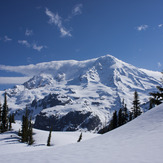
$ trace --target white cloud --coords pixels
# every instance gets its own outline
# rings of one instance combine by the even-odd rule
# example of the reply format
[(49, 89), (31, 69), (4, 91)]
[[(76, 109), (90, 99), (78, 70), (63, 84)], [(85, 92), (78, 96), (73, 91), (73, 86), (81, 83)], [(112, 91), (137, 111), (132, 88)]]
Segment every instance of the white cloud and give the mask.
[(140, 25), (142, 26), (138, 26), (136, 29), (139, 31), (146, 30), (148, 27), (148, 25)]
[(18, 43), (23, 45), (29, 48), (30, 46), (31, 48), (30, 42), (29, 44), (27, 40), (18, 40)]
[(70, 31), (67, 30), (62, 24), (62, 18), (57, 14), (59, 13), (55, 14), (52, 12), (51, 12), (47, 7), (45, 11), (46, 15), (51, 19), (49, 19), (49, 23), (52, 24), (56, 25), (59, 29), (62, 37), (67, 36), (71, 37), (72, 36), (70, 32)]
[(163, 27), (163, 24), (159, 24), (158, 26), (159, 28)]
[(26, 40), (18, 40), (18, 43), (25, 46), (29, 48), (31, 48), (40, 52), (43, 48), (47, 48), (47, 46), (42, 45), (38, 45), (35, 43), (31, 44)]
[(7, 42), (12, 41), (11, 37), (10, 39), (7, 35), (5, 36), (4, 37), (4, 42)]
[(157, 62), (158, 68), (162, 67), (162, 65), (159, 61), (158, 64)]
[(26, 36), (30, 36), (33, 35), (33, 30), (26, 29), (25, 34)]
[(0, 84), (22, 84), (30, 79), (30, 77), (0, 77)]
[(34, 50), (40, 51), (45, 47), (41, 45), (42, 46), (39, 46), (35, 44), (34, 43), (32, 47)]
[(74, 15), (80, 15), (82, 13), (82, 9), (83, 5), (82, 4), (79, 4), (75, 5), (75, 6), (72, 11), (72, 15), (76, 16)]

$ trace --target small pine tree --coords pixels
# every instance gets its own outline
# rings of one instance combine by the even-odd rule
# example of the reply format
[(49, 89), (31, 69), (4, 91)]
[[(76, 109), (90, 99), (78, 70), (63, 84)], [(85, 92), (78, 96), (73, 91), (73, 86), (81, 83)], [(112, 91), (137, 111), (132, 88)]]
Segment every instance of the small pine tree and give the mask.
[(12, 128), (12, 116), (10, 114), (9, 119), (9, 130), (13, 129)]
[(79, 142), (82, 140), (82, 131), (81, 133), (78, 140), (76, 141)]
[(129, 112), (129, 121), (133, 120), (133, 112)]
[(0, 101), (0, 134), (2, 131), (2, 106)]
[(159, 90), (158, 91), (154, 93), (151, 93), (149, 94), (154, 97), (150, 98), (150, 101), (151, 105), (158, 105), (162, 103), (163, 101), (163, 88), (159, 86), (155, 87)]
[(123, 120), (122, 109), (120, 109), (118, 113), (118, 126), (124, 125), (123, 124)]
[(29, 117), (28, 110), (26, 107), (25, 113), (26, 114), (22, 116), (22, 131), (18, 133), (22, 138), (21, 140), (22, 142), (26, 142), (29, 144), (27, 145), (32, 145), (34, 143), (33, 136), (33, 132), (31, 119), (31, 117), (29, 121)]
[(122, 107), (122, 109), (121, 107), (118, 113), (118, 126), (124, 125), (124, 124), (128, 122), (128, 118), (129, 118), (128, 114), (128, 110), (126, 104), (125, 105), (123, 100)]
[(15, 123), (15, 119), (14, 112), (11, 116), (11, 122), (14, 123)]
[(111, 121), (109, 126), (109, 130), (112, 130), (118, 127), (117, 115), (117, 111), (116, 110), (113, 114), (113, 117)]
[(33, 131), (32, 126), (31, 117), (29, 123), (28, 136), (28, 145), (32, 145), (34, 143), (33, 136)]
[(18, 136), (22, 136), (21, 130), (19, 128), (18, 135)]
[(23, 114), (22, 121), (22, 142), (28, 142), (28, 127), (29, 123), (28, 118), (28, 111), (26, 107), (25, 114), (24, 116)]
[(47, 146), (51, 146), (51, 138), (52, 126), (50, 129), (48, 138), (47, 142)]
[(8, 111), (7, 98), (7, 93), (5, 92), (4, 102), (3, 106), (2, 115), (2, 132), (4, 132), (8, 130)]
[(135, 118), (140, 115), (141, 115), (140, 104), (138, 94), (136, 90), (134, 93), (133, 109), (133, 118)]

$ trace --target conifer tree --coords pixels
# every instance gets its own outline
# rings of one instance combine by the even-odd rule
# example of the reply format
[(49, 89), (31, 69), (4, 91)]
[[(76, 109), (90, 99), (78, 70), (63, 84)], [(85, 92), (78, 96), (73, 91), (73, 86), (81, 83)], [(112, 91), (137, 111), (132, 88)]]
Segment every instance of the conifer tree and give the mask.
[(12, 128), (12, 117), (10, 113), (9, 120), (9, 130), (13, 129)]
[(2, 106), (0, 101), (0, 134), (2, 131)]
[[(158, 91), (153, 93), (151, 93), (149, 94), (154, 97), (150, 98), (150, 105), (149, 109), (151, 109), (151, 108), (155, 106), (153, 105), (158, 105), (162, 103), (163, 102), (163, 78), (161, 78), (162, 86), (162, 87), (160, 86), (155, 87), (159, 90)], [(163, 72), (162, 73), (163, 75)]]
[(123, 124), (123, 119), (122, 110), (121, 107), (118, 113), (118, 126), (124, 125)]
[(128, 122), (129, 115), (128, 114), (128, 110), (126, 105), (126, 103), (122, 109), (122, 123), (124, 124)]
[(32, 145), (34, 143), (33, 136), (33, 131), (32, 126), (31, 117), (29, 123), (28, 136), (28, 145)]
[(21, 139), (22, 142), (26, 142), (29, 144), (27, 145), (32, 145), (34, 143), (33, 136), (33, 132), (31, 119), (31, 117), (29, 121), (29, 117), (28, 110), (26, 107), (25, 114), (24, 116), (23, 114), (22, 121), (22, 132), (18, 134), (22, 137), (22, 141)]
[(117, 126), (117, 112), (116, 110), (113, 114), (113, 118), (112, 119), (111, 124), (110, 127), (111, 125), (111, 130), (117, 128), (118, 124)]
[(51, 146), (51, 138), (52, 126), (51, 129), (50, 129), (48, 138), (47, 142), (47, 146)]
[(82, 131), (81, 133), (78, 140), (76, 141), (79, 142), (82, 140)]
[(134, 94), (133, 107), (133, 118), (135, 118), (141, 114), (140, 105), (139, 99), (137, 91), (135, 91)]
[(25, 114), (24, 116), (23, 114), (22, 121), (22, 142), (28, 142), (28, 124), (29, 126), (28, 117), (28, 111), (26, 107)]
[(129, 112), (129, 121), (133, 120), (133, 112)]
[(158, 105), (162, 103), (163, 101), (163, 88), (159, 86), (155, 87), (159, 90), (158, 91), (154, 93), (151, 93), (149, 94), (154, 97), (150, 98), (150, 100), (151, 104)]
[(15, 117), (13, 112), (11, 115), (11, 122), (14, 123), (15, 123)]
[(7, 93), (5, 92), (4, 102), (3, 106), (2, 115), (2, 132), (3, 132), (7, 131), (8, 127), (8, 111), (7, 98)]

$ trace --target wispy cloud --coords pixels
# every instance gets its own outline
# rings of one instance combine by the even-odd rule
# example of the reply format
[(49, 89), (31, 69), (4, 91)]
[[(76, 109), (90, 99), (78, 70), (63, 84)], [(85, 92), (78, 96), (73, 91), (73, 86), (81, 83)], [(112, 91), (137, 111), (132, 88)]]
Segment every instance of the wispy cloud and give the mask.
[(163, 24), (159, 24), (158, 26), (159, 28), (163, 27)]
[(7, 42), (11, 42), (13, 39), (6, 35), (4, 37), (0, 37), (0, 41)]
[(25, 34), (26, 36), (30, 36), (33, 35), (33, 30), (26, 29)]
[(72, 11), (72, 15), (75, 15), (73, 16), (78, 15), (82, 14), (82, 9), (83, 5), (82, 4), (79, 4), (75, 5)]
[(18, 40), (18, 43), (27, 47), (27, 48), (31, 48), (40, 52), (43, 48), (47, 48), (47, 46), (42, 45), (38, 45), (35, 43), (31, 44), (26, 40)]
[(12, 41), (12, 39), (6, 35), (5, 35), (3, 40), (5, 41), (3, 42), (7, 42)]
[(38, 45), (34, 43), (32, 47), (34, 50), (40, 51), (44, 48), (47, 46), (40, 45), (39, 47)]
[(30, 77), (0, 77), (0, 84), (22, 84), (30, 79)]
[(162, 67), (162, 65), (159, 61), (158, 64), (157, 62), (158, 68)]
[(31, 48), (30, 42), (29, 44), (27, 40), (18, 40), (18, 43), (25, 46), (29, 48), (30, 46)]
[(46, 14), (49, 18), (49, 23), (52, 24), (56, 25), (60, 31), (62, 37), (68, 36), (71, 37), (72, 36), (70, 32), (71, 31), (69, 31), (64, 27), (62, 23), (62, 19), (57, 12), (55, 15), (53, 12), (51, 12), (47, 7), (45, 11)]
[(150, 26), (146, 25), (141, 25), (135, 28), (139, 31), (145, 30)]

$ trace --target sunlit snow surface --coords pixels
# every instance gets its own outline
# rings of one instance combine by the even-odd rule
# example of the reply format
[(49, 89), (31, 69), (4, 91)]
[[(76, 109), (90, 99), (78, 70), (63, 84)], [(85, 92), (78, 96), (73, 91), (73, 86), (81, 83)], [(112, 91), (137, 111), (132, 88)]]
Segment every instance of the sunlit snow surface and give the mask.
[[(31, 146), (31, 147), (21, 143), (21, 144), (18, 143), (14, 133), (6, 133), (0, 135), (0, 162), (4, 162), (8, 163), (11, 162), (15, 163), (20, 162), (26, 162), (30, 163), (35, 162), (43, 163), (47, 162), (68, 163), (66, 162), (75, 163), (100, 163), (104, 162), (109, 163), (162, 163), (163, 159), (163, 140), (162, 142), (163, 134), (163, 104), (161, 104), (132, 121), (123, 126), (116, 129), (110, 132), (82, 142), (78, 143), (72, 143), (78, 137), (79, 133), (68, 133), (68, 135), (65, 133), (53, 133), (52, 138), (53, 146), (47, 147), (44, 145), (49, 132), (47, 132), (36, 130), (34, 131), (38, 134), (35, 135), (37, 145)], [(64, 142), (69, 142), (74, 144), (64, 145), (63, 141)], [(60, 135), (58, 138), (57, 134)], [(83, 138), (88, 136), (84, 136), (85, 132)], [(13, 135), (13, 137), (10, 136)]]

